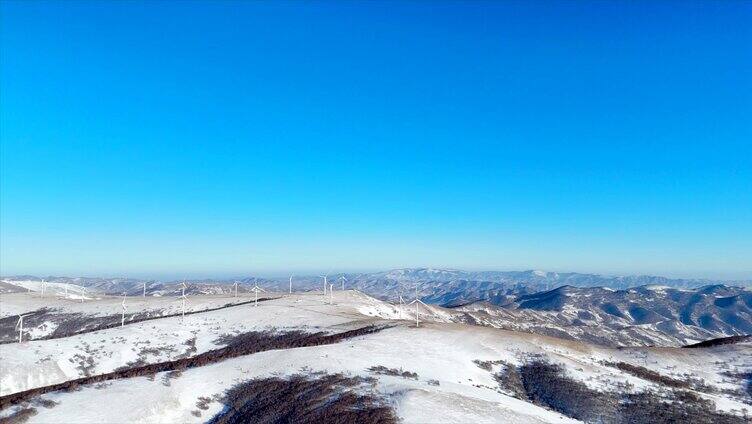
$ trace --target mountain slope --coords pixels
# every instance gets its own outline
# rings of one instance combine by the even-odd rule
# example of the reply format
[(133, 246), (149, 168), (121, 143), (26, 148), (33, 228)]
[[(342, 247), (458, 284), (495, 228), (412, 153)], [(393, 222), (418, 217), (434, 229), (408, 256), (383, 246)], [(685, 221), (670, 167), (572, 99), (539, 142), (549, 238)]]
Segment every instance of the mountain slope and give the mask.
[[(601, 281), (585, 274), (567, 275), (535, 271), (470, 273), (457, 270), (405, 269), (369, 274), (332, 274), (327, 281), (337, 289), (354, 288), (380, 299), (397, 303), (401, 295), (406, 302), (418, 295), (425, 303), (454, 307), (450, 320), (529, 332), (612, 346), (652, 345), (661, 346), (679, 346), (715, 338), (752, 333), (752, 292), (742, 288), (716, 284), (690, 289), (680, 289), (659, 285), (649, 285), (620, 290), (610, 288), (562, 286), (553, 290), (535, 291), (536, 284), (553, 279), (560, 281), (576, 279), (582, 284)], [(145, 287), (147, 296), (179, 296), (182, 292), (182, 282), (149, 282), (130, 279), (60, 278), (50, 277), (47, 286), (58, 293), (64, 287), (77, 288), (88, 287), (88, 293), (142, 295)], [(186, 295), (234, 295), (235, 289), (231, 281), (193, 280), (186, 283)], [(268, 290), (284, 292), (289, 290), (289, 280), (249, 278), (240, 279), (237, 289), (239, 295), (248, 294), (253, 284), (258, 284)], [(292, 284), (295, 291), (323, 292), (323, 277), (295, 277)], [(40, 281), (7, 278), (3, 280), (7, 291), (16, 285), (24, 289), (39, 290)], [(489, 278), (489, 280), (471, 279), (466, 278)]]
[(470, 323), (537, 333), (613, 346), (649, 345), (666, 346), (681, 346), (707, 339), (752, 333), (752, 292), (741, 289), (715, 285), (692, 290), (681, 290), (662, 287), (646, 286), (623, 290), (613, 290), (602, 288), (578, 288), (567, 286), (550, 291), (521, 296), (500, 306), (484, 302), (468, 304), (453, 309), (464, 314), (462, 320)]
[[(744, 391), (746, 380), (741, 376), (751, 368), (748, 343), (694, 349), (652, 348), (614, 349), (537, 335), (443, 322), (456, 312), (433, 306), (421, 312), (421, 325), (418, 329), (409, 318), (413, 307), (398, 307), (354, 291), (335, 292), (332, 300), (310, 292), (279, 296), (256, 307), (247, 305), (180, 317), (170, 317), (58, 339), (0, 345), (0, 394), (4, 396), (26, 390), (121, 370), (121, 378), (38, 395), (0, 410), (0, 417), (23, 416), (30, 422), (205, 422), (228, 409), (228, 394), (262, 382), (267, 397), (284, 412), (287, 407), (273, 387), (300, 378), (323, 380), (337, 375), (360, 379), (356, 393), (368, 394), (390, 408), (401, 422), (458, 422), (565, 423), (605, 416), (602, 422), (655, 423), (657, 415), (638, 415), (647, 408), (662, 408), (667, 421), (744, 423), (742, 408), (748, 408), (752, 399)], [(300, 347), (284, 346), (194, 364), (188, 368), (131, 376), (127, 370), (196, 357), (242, 343), (297, 332), (334, 335), (374, 324), (381, 330), (338, 341)], [(35, 306), (39, 297), (28, 293), (3, 294), (3, 302), (14, 304), (16, 309)], [(163, 299), (149, 296), (131, 304), (133, 314), (162, 307)], [(194, 296), (192, 302), (231, 303), (235, 297)], [(97, 311), (101, 302), (111, 305), (117, 298), (104, 297), (83, 304)], [(63, 313), (77, 303), (61, 299), (52, 305)], [(330, 400), (353, 396), (356, 392), (335, 392)]]

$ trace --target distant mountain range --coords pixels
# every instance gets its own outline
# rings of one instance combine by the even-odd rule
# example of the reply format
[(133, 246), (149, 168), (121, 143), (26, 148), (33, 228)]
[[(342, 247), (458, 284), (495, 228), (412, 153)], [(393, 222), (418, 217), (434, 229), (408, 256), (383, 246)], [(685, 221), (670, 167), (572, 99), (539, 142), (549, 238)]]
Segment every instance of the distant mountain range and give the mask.
[[(584, 287), (603, 287), (617, 290), (643, 286), (663, 286), (684, 289), (688, 289), (720, 284), (732, 287), (752, 287), (752, 281), (728, 281), (697, 279), (673, 279), (656, 276), (605, 276), (593, 274), (548, 272), (531, 270), (525, 271), (491, 271), (473, 272), (451, 269), (409, 268), (372, 273), (331, 274), (328, 279), (336, 288), (341, 286), (340, 276), (346, 278), (345, 288), (354, 288), (376, 297), (389, 300), (396, 300), (401, 293), (404, 297), (414, 297), (416, 290), (424, 302), (447, 306), (455, 306), (477, 301), (487, 301), (494, 304), (503, 304), (518, 296), (551, 290), (561, 286)], [(298, 287), (311, 290), (323, 290), (323, 283), (320, 277), (312, 278), (294, 278)], [(283, 290), (287, 288), (287, 281), (272, 280), (267, 282), (273, 288)]]
[[(372, 273), (330, 274), (326, 281), (337, 289), (355, 289), (375, 297), (397, 303), (401, 297), (407, 302), (417, 296), (427, 303), (449, 308), (448, 319), (454, 321), (580, 340), (611, 346), (648, 345), (678, 346), (714, 338), (752, 333), (752, 293), (749, 282), (719, 282), (696, 279), (671, 279), (653, 276), (610, 277), (592, 274), (544, 272), (540, 271), (474, 272), (447, 269), (414, 268)], [(89, 292), (116, 295), (142, 295), (145, 284), (148, 296), (174, 296), (180, 294), (182, 284), (178, 281), (165, 282), (123, 278), (44, 277), (45, 281), (86, 287)], [(233, 280), (186, 280), (186, 293), (190, 295), (228, 294), (234, 291)], [(248, 293), (255, 283), (269, 291), (284, 292), (289, 291), (289, 279), (247, 277), (238, 280), (238, 293)], [(293, 291), (323, 291), (323, 277), (293, 277)], [(42, 277), (28, 276), (3, 277), (4, 282), (23, 281), (39, 281)]]
[(453, 309), (464, 314), (458, 321), (500, 328), (544, 334), (567, 339), (581, 340), (604, 345), (628, 346), (636, 345), (680, 346), (702, 340), (733, 335), (752, 334), (752, 292), (738, 287), (729, 287), (721, 285), (711, 285), (695, 289), (677, 289), (660, 286), (644, 286), (623, 290), (615, 290), (603, 288), (579, 288), (565, 286), (549, 291), (520, 296), (506, 303), (498, 305), (487, 302), (473, 302)]
[[(674, 279), (657, 276), (609, 276), (569, 272), (562, 273), (531, 270), (525, 271), (467, 271), (451, 269), (417, 268), (405, 268), (381, 272), (367, 273), (336, 273), (328, 275), (328, 282), (341, 289), (343, 280), (345, 288), (355, 288), (379, 298), (392, 300), (398, 298), (400, 292), (405, 296), (414, 296), (416, 289), (423, 300), (429, 303), (452, 306), (478, 301), (488, 301), (494, 304), (501, 304), (517, 296), (551, 290), (561, 286), (584, 287), (602, 287), (614, 289), (625, 289), (647, 285), (686, 289), (719, 284), (727, 286), (752, 287), (752, 281), (731, 281), (700, 279)], [(135, 293), (143, 290), (143, 283), (147, 284), (147, 293), (158, 295), (173, 294), (182, 281), (164, 281), (127, 278), (65, 277), (20, 275), (1, 278), (5, 280), (39, 280), (80, 285), (107, 294)], [(250, 276), (236, 280), (218, 279), (186, 280), (190, 292), (207, 294), (229, 292), (234, 281), (239, 281), (241, 291), (257, 282), (268, 290), (287, 291), (289, 287), (288, 278), (267, 278)], [(318, 276), (293, 276), (294, 290), (323, 290), (323, 278)]]

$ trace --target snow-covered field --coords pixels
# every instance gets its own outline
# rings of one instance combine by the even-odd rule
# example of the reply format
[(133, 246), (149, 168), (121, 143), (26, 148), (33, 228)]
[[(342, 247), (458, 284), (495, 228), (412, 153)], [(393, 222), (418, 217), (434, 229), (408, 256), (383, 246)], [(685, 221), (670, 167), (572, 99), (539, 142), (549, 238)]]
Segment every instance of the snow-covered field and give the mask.
[[(101, 295), (93, 296), (89, 294), (83, 303), (79, 298), (65, 297), (64, 295), (40, 297), (39, 293), (12, 293), (0, 295), (2, 302), (0, 309), (0, 318), (22, 314), (43, 308), (53, 309), (68, 313), (79, 313), (96, 316), (121, 315), (123, 297), (118, 297)], [(181, 313), (182, 308), (181, 301), (175, 297), (126, 297), (125, 301), (127, 309), (127, 314), (142, 312), (158, 311), (163, 312), (159, 315), (169, 315)], [(189, 297), (186, 303), (186, 312), (198, 311), (217, 308), (234, 303), (247, 302), (254, 299), (248, 295), (241, 297), (204, 295), (206, 296)], [(258, 298), (269, 297), (264, 294)]]
[[(376, 377), (376, 390), (387, 399), (399, 417), (406, 422), (500, 422), (523, 423), (546, 422), (564, 423), (574, 421), (558, 413), (516, 398), (501, 388), (494, 376), (501, 363), (521, 364), (533, 355), (564, 366), (567, 375), (596, 389), (607, 390), (617, 382), (632, 384), (630, 390), (641, 391), (658, 385), (605, 364), (619, 361), (640, 366), (677, 379), (695, 379), (714, 389), (712, 394), (698, 391), (697, 395), (713, 401), (718, 409), (738, 414), (752, 407), (729, 391), (740, 390), (740, 382), (728, 378), (728, 374), (752, 371), (752, 345), (742, 344), (703, 349), (655, 348), (611, 349), (549, 337), (449, 322), (449, 312), (441, 308), (421, 309), (421, 326), (415, 329), (415, 308), (395, 306), (354, 291), (334, 292), (333, 301), (319, 294), (266, 294), (274, 300), (236, 306), (191, 315), (168, 317), (62, 338), (0, 345), (0, 396), (107, 372), (123, 367), (159, 362), (195, 355), (221, 347), (220, 336), (260, 330), (296, 330), (337, 333), (373, 324), (390, 326), (379, 332), (332, 344), (261, 352), (185, 370), (179, 376), (133, 377), (88, 386), (76, 391), (47, 393), (42, 398), (57, 402), (52, 408), (38, 407), (28, 422), (204, 422), (222, 410), (221, 395), (237, 383), (253, 378), (319, 372)], [(0, 314), (10, 316), (46, 307), (67, 312), (110, 315), (119, 313), (121, 298), (94, 296), (82, 302), (60, 296), (40, 297), (38, 292), (0, 295)], [(155, 310), (180, 311), (180, 303), (173, 298), (162, 297), (127, 297), (128, 312)], [(187, 308), (197, 311), (253, 299), (247, 295), (238, 299), (231, 296), (190, 296)], [(368, 370), (375, 365), (417, 373), (417, 378), (377, 375)], [(491, 371), (478, 366), (477, 361), (494, 362)], [(200, 398), (212, 399), (204, 408), (196, 408)], [(14, 408), (5, 408), (0, 417), (14, 412)]]

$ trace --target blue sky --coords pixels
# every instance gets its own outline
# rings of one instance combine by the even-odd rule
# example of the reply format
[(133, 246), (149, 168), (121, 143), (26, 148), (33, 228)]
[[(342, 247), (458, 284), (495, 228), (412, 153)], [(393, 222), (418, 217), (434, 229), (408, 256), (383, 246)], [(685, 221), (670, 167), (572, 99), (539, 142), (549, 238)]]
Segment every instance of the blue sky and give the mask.
[(222, 276), (322, 270), (372, 270), (410, 265), (482, 269), (538, 269), (616, 274), (639, 273), (720, 278), (752, 278), (752, 25), (752, 3), (746, 2), (274, 2), (3, 2), (0, 90), (0, 273), (156, 276)]

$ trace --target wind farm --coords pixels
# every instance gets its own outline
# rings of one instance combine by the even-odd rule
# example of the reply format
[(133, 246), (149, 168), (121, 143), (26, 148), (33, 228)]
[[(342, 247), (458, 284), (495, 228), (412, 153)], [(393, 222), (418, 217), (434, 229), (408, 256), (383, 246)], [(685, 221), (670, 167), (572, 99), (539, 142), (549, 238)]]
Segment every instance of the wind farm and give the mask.
[[(17, 282), (19, 290), (0, 295), (4, 305), (11, 305), (14, 335), (0, 344), (0, 408), (6, 416), (34, 407), (34, 419), (82, 422), (96, 422), (94, 413), (128, 421), (171, 419), (183, 422), (203, 422), (226, 411), (221, 396), (207, 402), (207, 408), (195, 409), (194, 402), (232, 388), (235, 380), (228, 377), (240, 369), (243, 381), (260, 381), (270, 375), (293, 376), (305, 369), (330, 374), (347, 373), (376, 379), (374, 395), (391, 398), (399, 405), (392, 413), (409, 422), (433, 421), (452, 413), (466, 421), (494, 421), (500, 417), (528, 422), (577, 422), (562, 412), (521, 401), (503, 389), (493, 390), (495, 364), (488, 372), (484, 361), (526, 361), (530, 358), (571, 361), (573, 367), (587, 367), (584, 378), (595, 378), (607, 387), (610, 381), (629, 381), (633, 384), (646, 384), (643, 379), (599, 362), (601, 358), (646, 367), (665, 376), (677, 371), (705, 378), (706, 384), (721, 386), (726, 367), (743, 370), (749, 357), (743, 354), (747, 344), (732, 344), (723, 349), (675, 350), (643, 348), (619, 349), (463, 323), (463, 312), (425, 303), (419, 290), (410, 286), (415, 298), (407, 304), (399, 291), (391, 303), (352, 289), (335, 291), (331, 282), (325, 301), (321, 302), (320, 278), (301, 277), (300, 286), (308, 289), (290, 292), (290, 277), (270, 285), (277, 290), (265, 290), (257, 277), (252, 287), (237, 296), (238, 281), (227, 282), (224, 293), (198, 293), (194, 284), (183, 280), (145, 297), (140, 283), (136, 297), (93, 292), (85, 304), (58, 295), (42, 298), (25, 288), (31, 283)], [(301, 337), (297, 331), (315, 338), (322, 334), (347, 336), (349, 330), (365, 334), (339, 343), (311, 340), (311, 347), (287, 347), (275, 352), (233, 355), (228, 348), (247, 336), (273, 344), (271, 337)], [(176, 398), (184, 399), (168, 408), (116, 408), (106, 412), (93, 406), (106, 401), (111, 390), (117, 390), (124, 405), (152, 405)], [(81, 327), (58, 325), (54, 314), (39, 318), (39, 307), (77, 314)], [(723, 417), (741, 416), (744, 406), (743, 398), (726, 397), (716, 407)], [(57, 370), (52, 362), (36, 366), (35, 359), (54, 351), (63, 353), (61, 359), (70, 358), (75, 366)], [(107, 389), (84, 388), (82, 392), (56, 390), (77, 379), (84, 381), (109, 381)], [(55, 401), (55, 408), (35, 408), (34, 397), (18, 397), (27, 392)], [(476, 403), (460, 412), (453, 409), (451, 399), (471, 399)], [(153, 364), (162, 364), (154, 382), (136, 376), (152, 373)], [(116, 321), (107, 321), (107, 304), (120, 308)], [(719, 365), (693, 362), (698, 355), (709, 356)], [(192, 358), (196, 365), (179, 373), (174, 372)], [(38, 352), (31, 356), (19, 353), (29, 345)], [(121, 349), (115, 341), (122, 340), (136, 350)], [(396, 393), (423, 393), (418, 398)], [(440, 395), (445, 401), (436, 404), (434, 397)], [(139, 365), (129, 365), (136, 358)], [(156, 381), (170, 381), (167, 386)]]

